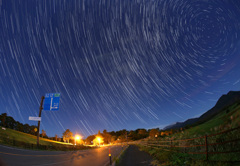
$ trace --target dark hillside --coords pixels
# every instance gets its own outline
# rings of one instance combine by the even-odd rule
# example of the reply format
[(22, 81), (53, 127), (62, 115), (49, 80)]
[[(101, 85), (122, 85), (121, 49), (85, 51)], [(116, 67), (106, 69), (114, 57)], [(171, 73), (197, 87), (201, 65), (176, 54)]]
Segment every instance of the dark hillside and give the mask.
[(240, 102), (240, 91), (230, 91), (228, 94), (224, 95), (221, 96), (214, 107), (209, 110), (203, 114), (198, 118), (195, 118), (189, 119), (183, 122), (177, 122), (176, 124), (167, 126), (163, 129), (165, 130), (174, 129), (178, 129), (187, 126), (187, 125), (200, 124), (209, 120), (218, 114), (223, 111), (229, 106), (237, 102)]

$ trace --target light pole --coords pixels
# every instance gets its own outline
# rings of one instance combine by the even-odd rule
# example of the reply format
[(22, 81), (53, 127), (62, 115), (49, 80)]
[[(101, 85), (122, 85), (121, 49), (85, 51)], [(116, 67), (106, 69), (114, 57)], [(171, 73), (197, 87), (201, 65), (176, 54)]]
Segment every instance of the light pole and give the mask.
[(101, 139), (99, 137), (97, 138), (99, 142), (99, 145), (100, 147), (100, 143)]
[(81, 137), (77, 135), (75, 137), (75, 144), (76, 146), (76, 141), (81, 139)]

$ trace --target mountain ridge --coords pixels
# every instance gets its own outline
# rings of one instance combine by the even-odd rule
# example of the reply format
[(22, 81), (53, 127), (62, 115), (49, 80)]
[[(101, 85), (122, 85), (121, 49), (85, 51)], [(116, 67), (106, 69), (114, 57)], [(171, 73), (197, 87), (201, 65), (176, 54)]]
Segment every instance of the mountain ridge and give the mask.
[(240, 91), (229, 91), (228, 93), (221, 96), (213, 107), (209, 110), (204, 113), (200, 116), (196, 118), (192, 118), (188, 119), (183, 122), (177, 122), (174, 124), (169, 125), (163, 128), (163, 130), (177, 129), (185, 127), (188, 125), (192, 125), (196, 123), (201, 123), (205, 122), (209, 120), (221, 112), (228, 106), (240, 101)]

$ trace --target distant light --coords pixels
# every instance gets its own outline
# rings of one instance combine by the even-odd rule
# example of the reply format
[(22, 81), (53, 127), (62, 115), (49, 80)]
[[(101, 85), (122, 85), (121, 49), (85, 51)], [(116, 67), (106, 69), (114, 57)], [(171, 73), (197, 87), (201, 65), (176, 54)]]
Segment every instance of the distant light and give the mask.
[(101, 142), (103, 142), (101, 137), (99, 137), (95, 138), (98, 140), (99, 144), (100, 147)]
[(81, 136), (77, 135), (75, 137), (76, 140), (80, 140), (81, 138)]
[(78, 135), (75, 135), (75, 145), (77, 144), (77, 140), (78, 142), (81, 138), (82, 140), (82, 137)]

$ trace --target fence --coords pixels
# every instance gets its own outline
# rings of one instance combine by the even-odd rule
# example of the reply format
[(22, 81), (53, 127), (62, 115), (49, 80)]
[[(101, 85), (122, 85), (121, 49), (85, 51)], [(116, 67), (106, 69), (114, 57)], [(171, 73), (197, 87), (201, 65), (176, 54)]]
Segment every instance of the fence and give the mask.
[(213, 156), (215, 155), (226, 154), (231, 154), (229, 155), (224, 155), (220, 157), (226, 159), (227, 157), (228, 161), (236, 161), (240, 162), (240, 153), (239, 155), (240, 149), (240, 127), (224, 131), (219, 133), (208, 135), (203, 136), (195, 138), (186, 139), (180, 140), (166, 140), (162, 141), (158, 140), (150, 140), (141, 142), (143, 145), (154, 148), (162, 148), (165, 150), (169, 150), (181, 153), (187, 153), (193, 155), (204, 155), (205, 160), (209, 160), (209, 156), (211, 155), (213, 159), (219, 158), (219, 156), (215, 157)]

